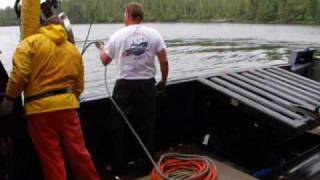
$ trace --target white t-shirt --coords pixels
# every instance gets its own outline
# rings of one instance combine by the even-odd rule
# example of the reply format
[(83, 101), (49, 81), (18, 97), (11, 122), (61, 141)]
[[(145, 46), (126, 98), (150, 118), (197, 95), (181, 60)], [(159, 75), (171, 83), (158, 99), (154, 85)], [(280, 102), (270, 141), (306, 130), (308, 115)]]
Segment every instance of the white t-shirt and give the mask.
[(116, 61), (118, 74), (118, 79), (125, 79), (129, 80), (136, 79), (147, 79), (154, 78), (156, 74), (155, 59), (156, 54), (166, 48), (165, 42), (159, 32), (153, 29), (139, 24), (140, 25), (131, 25), (121, 29), (113, 34), (110, 38), (105, 48), (105, 53), (112, 59)]

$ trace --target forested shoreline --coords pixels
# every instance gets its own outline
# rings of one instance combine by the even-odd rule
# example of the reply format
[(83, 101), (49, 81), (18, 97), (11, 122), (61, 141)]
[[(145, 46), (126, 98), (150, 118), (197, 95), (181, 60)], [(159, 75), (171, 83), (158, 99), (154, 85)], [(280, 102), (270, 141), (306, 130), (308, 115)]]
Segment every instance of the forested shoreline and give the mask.
[[(235, 22), (258, 23), (288, 23), (311, 24), (320, 24), (320, 0), (235, 0), (136, 0), (144, 4), (146, 11), (146, 16), (145, 21), (152, 22)], [(123, 10), (124, 5), (132, 0), (97, 0), (98, 4), (96, 7), (96, 0), (65, 0), (61, 2), (60, 11), (66, 12), (74, 24), (82, 24), (91, 22), (93, 19), (95, 23), (109, 23), (122, 22)], [(17, 20), (15, 14), (12, 8), (0, 9), (0, 26), (17, 25)]]

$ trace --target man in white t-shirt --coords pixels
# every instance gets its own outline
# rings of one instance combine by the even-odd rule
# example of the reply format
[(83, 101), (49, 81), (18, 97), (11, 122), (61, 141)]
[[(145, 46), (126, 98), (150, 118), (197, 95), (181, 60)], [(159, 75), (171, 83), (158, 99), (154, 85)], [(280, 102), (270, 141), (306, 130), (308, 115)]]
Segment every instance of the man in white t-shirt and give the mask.
[[(117, 81), (114, 89), (113, 96), (115, 100), (126, 114), (136, 130), (149, 150), (154, 154), (154, 140), (156, 109), (156, 95), (155, 78), (156, 72), (155, 59), (156, 55), (160, 64), (160, 68), (162, 76), (161, 80), (156, 87), (163, 89), (166, 83), (169, 70), (165, 43), (162, 37), (156, 30), (142, 25), (144, 14), (143, 5), (139, 3), (134, 2), (126, 5), (124, 16), (124, 22), (126, 27), (119, 30), (111, 36), (106, 46), (97, 46), (100, 50), (100, 57), (104, 65), (108, 65), (112, 60), (116, 61), (118, 74)], [(128, 156), (132, 156), (128, 150), (140, 151), (141, 148), (136, 146), (136, 140), (132, 138), (132, 135), (117, 112), (113, 113), (117, 118), (112, 117), (112, 133), (114, 153), (112, 157), (114, 158), (113, 167), (125, 171), (125, 164), (127, 164)], [(146, 157), (141, 152), (139, 156)], [(131, 144), (134, 142), (133, 147)]]

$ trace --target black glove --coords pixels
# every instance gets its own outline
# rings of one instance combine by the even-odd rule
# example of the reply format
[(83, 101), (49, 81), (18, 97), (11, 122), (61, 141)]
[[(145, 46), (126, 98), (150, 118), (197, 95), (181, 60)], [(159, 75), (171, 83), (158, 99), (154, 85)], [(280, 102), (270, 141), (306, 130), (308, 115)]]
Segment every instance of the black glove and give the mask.
[(11, 114), (13, 111), (14, 105), (14, 101), (12, 100), (7, 99), (9, 98), (4, 98), (0, 106), (0, 114), (1, 116), (5, 116)]
[(164, 90), (166, 85), (166, 81), (162, 81), (161, 79), (161, 81), (157, 83), (156, 87), (158, 91), (163, 91)]

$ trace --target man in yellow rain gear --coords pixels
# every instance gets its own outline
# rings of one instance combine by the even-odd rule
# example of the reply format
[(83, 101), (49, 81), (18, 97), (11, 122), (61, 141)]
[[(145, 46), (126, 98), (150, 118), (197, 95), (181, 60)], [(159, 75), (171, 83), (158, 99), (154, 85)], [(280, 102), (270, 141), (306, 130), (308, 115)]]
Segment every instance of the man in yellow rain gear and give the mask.
[(66, 180), (65, 156), (69, 160), (72, 171), (77, 179), (96, 180), (99, 178), (89, 153), (85, 145), (78, 115), (76, 109), (79, 108), (79, 97), (84, 88), (83, 62), (80, 54), (74, 45), (66, 40), (68, 37), (64, 28), (57, 18), (50, 18), (45, 26), (41, 27), (39, 33), (30, 36), (23, 40), (18, 46), (13, 57), (13, 67), (10, 79), (7, 85), (6, 97), (2, 103), (2, 111), (10, 111), (14, 100), (24, 91), (24, 97), (25, 109), (28, 121), (28, 125), (30, 134), (42, 166), (44, 176), (46, 180)]

